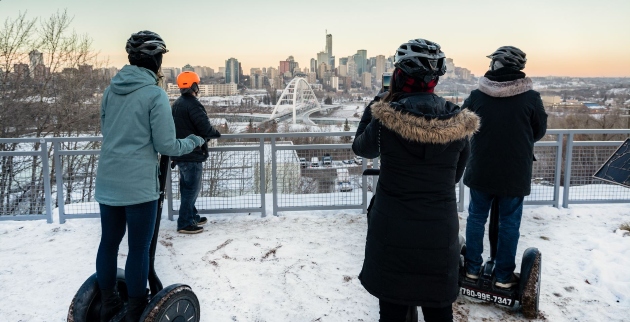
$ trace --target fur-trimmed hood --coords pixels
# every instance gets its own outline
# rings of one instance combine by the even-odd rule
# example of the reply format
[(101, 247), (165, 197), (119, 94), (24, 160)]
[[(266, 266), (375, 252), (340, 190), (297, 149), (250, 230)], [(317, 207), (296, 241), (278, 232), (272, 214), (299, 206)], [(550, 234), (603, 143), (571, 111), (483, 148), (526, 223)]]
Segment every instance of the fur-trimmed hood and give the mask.
[(451, 113), (450, 117), (446, 118), (431, 117), (415, 115), (404, 110), (394, 108), (389, 103), (383, 102), (377, 102), (372, 107), (372, 115), (376, 119), (383, 125), (406, 139), (417, 142), (435, 144), (445, 144), (465, 138), (475, 133), (479, 127), (479, 117), (473, 112), (466, 110), (462, 110), (457, 113)]
[(479, 80), (479, 90), (484, 93), (490, 96), (495, 97), (509, 97), (518, 95), (533, 89), (533, 83), (531, 79), (527, 77), (514, 80), (501, 82), (493, 81), (486, 77), (481, 77)]

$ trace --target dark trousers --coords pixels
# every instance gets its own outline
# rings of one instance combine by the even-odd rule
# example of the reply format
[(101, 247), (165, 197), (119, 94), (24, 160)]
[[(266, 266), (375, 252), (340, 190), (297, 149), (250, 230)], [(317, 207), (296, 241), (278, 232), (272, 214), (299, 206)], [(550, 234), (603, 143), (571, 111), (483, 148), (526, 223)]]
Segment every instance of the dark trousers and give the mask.
[(510, 280), (516, 267), (515, 260), (518, 242), (520, 235), (519, 231), (521, 222), (524, 197), (502, 197), (491, 195), (475, 189), (470, 189), (470, 195), (471, 197), (468, 212), (466, 232), (466, 252), (465, 259), (468, 272), (475, 275), (479, 274), (480, 268), (483, 263), (482, 255), (485, 226), (494, 199), (498, 199), (499, 209), (499, 221), (495, 273), (497, 281), (505, 282)]
[[(390, 303), (379, 299), (380, 313), (380, 317), (379, 322), (407, 322), (406, 318), (409, 306)], [(422, 310), (425, 322), (453, 322), (453, 316), (452, 305), (441, 308), (436, 308), (422, 307)]]
[(100, 204), (102, 234), (96, 261), (96, 269), (99, 288), (104, 290), (111, 289), (115, 286), (116, 280), (118, 249), (127, 227), (129, 231), (128, 238), (129, 250), (125, 267), (125, 278), (129, 296), (136, 298), (145, 296), (149, 266), (149, 252), (150, 244), (154, 230), (157, 211), (157, 200), (128, 206), (111, 206)]
[(200, 219), (195, 204), (196, 200), (201, 188), (202, 171), (203, 169), (201, 162), (186, 162), (176, 161), (179, 170), (180, 188), (180, 193), (181, 199), (177, 224), (178, 230), (197, 223)]

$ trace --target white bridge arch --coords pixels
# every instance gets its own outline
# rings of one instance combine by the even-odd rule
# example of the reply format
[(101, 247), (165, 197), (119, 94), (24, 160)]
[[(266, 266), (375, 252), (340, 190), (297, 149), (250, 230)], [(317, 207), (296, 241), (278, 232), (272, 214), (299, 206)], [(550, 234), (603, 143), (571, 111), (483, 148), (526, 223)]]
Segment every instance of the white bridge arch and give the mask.
[(290, 108), (292, 112), (293, 122), (295, 125), (297, 111), (304, 111), (322, 108), (310, 85), (305, 78), (300, 77), (296, 77), (291, 80), (282, 93), (269, 119), (274, 119), (279, 110), (286, 110)]

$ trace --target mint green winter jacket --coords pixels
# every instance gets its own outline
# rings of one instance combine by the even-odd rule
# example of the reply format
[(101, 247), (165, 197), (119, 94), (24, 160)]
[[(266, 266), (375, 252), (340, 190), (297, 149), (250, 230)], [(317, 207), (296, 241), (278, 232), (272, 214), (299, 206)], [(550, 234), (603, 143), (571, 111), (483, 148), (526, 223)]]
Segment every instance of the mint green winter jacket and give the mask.
[(178, 156), (189, 153), (195, 148), (196, 142), (192, 139), (176, 139), (174, 122), (168, 97), (164, 90), (157, 86), (157, 77), (151, 70), (127, 64), (112, 80), (110, 85), (104, 92), (101, 105), (101, 129), (103, 136), (103, 142), (97, 170), (95, 198), (99, 203), (111, 206), (127, 206), (157, 200), (159, 196), (159, 185), (158, 178), (159, 166), (158, 153), (173, 156)]

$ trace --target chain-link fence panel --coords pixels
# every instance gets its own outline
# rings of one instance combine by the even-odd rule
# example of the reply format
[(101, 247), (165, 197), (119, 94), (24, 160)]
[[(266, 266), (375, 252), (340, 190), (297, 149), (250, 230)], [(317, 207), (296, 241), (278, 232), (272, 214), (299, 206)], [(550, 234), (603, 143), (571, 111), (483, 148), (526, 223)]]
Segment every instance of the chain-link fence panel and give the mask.
[(557, 153), (558, 148), (554, 146), (534, 146), (534, 154), (535, 160), (533, 163), (532, 171), (531, 194), (525, 197), (525, 202), (540, 201), (554, 201), (555, 193), (554, 187), (556, 180), (556, 165), (559, 157)]
[(101, 145), (101, 141), (59, 141), (55, 142), (54, 174), (53, 189), (53, 196), (56, 197), (56, 203), (60, 211), (60, 221), (63, 222), (67, 218), (80, 215), (97, 216), (100, 212), (98, 202), (94, 199), (95, 191), (96, 175)]
[(355, 155), (350, 148), (320, 149), (291, 149), (281, 148), (276, 151), (276, 175), (278, 194), (278, 207), (315, 207), (355, 205), (362, 205), (363, 200), (362, 193), (363, 186), (362, 169), (363, 159)]
[[(249, 144), (234, 145), (230, 146), (224, 146), (210, 149), (208, 158), (202, 165), (201, 187), (195, 205), (198, 211), (203, 214), (205, 210), (236, 209), (261, 208), (261, 165), (260, 150), (248, 151), (238, 150)], [(179, 167), (175, 167), (171, 173), (172, 205), (172, 210), (178, 211), (181, 200)], [(271, 182), (271, 162), (269, 157), (269, 161), (265, 160), (266, 177)], [(248, 146), (259, 146), (253, 143)]]
[(589, 201), (606, 200), (611, 201), (615, 200), (622, 201), (630, 201), (630, 189), (617, 185), (603, 181), (593, 177), (594, 173), (605, 163), (619, 146), (573, 146), (571, 156), (571, 169), (570, 184), (569, 201)]

